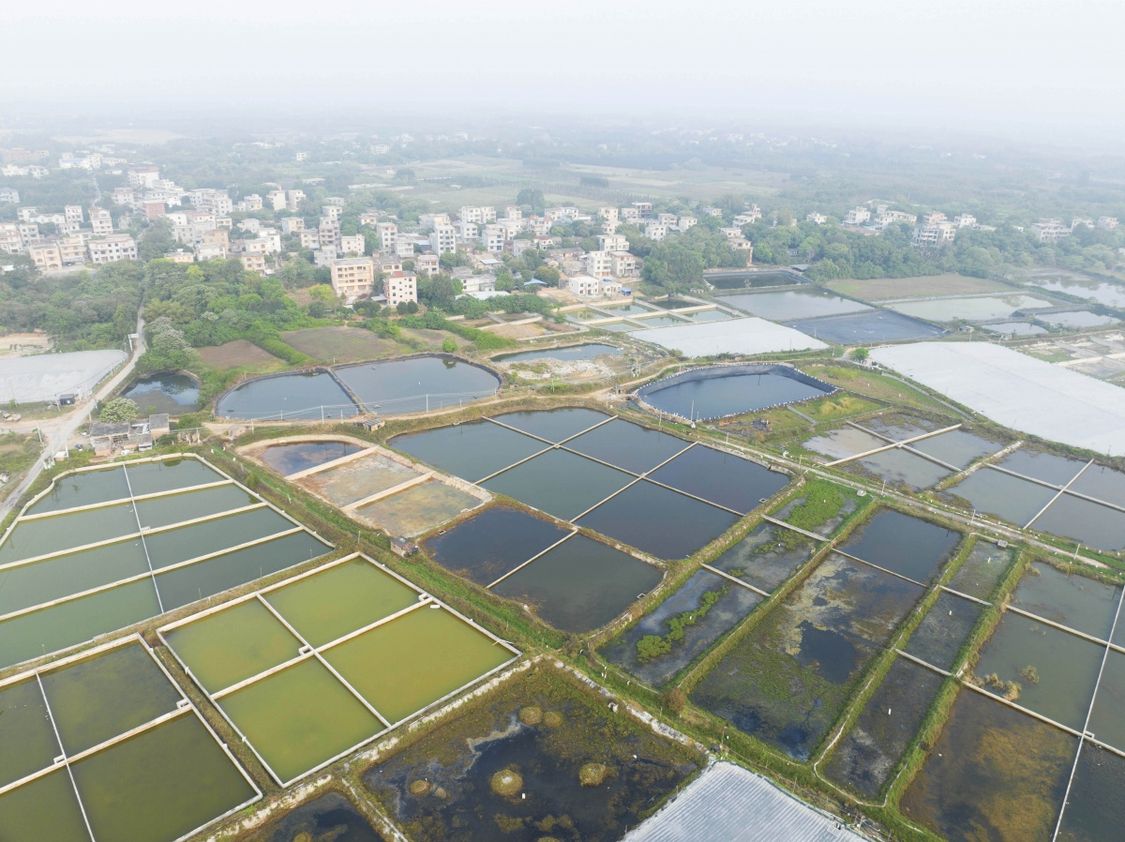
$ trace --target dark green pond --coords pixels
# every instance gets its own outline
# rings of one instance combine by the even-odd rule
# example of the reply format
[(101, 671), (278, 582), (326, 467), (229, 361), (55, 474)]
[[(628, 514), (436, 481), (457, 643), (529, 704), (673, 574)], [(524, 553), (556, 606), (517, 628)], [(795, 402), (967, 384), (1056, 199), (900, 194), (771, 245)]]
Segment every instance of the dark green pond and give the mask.
[(547, 445), (542, 442), (487, 421), (477, 421), (463, 424), (396, 436), (389, 440), (389, 446), (442, 471), (470, 481), (476, 481), (544, 449)]
[(531, 605), (545, 621), (563, 631), (583, 632), (603, 625), (623, 612), (628, 605), (658, 584), (663, 574), (659, 569), (583, 535), (575, 535), (497, 585), (495, 593)]
[(341, 794), (330, 791), (299, 806), (265, 828), (249, 837), (254, 842), (382, 842), (384, 837), (377, 833), (351, 801)]
[(439, 564), (482, 585), (489, 584), (542, 551), (565, 536), (569, 531), (551, 522), (531, 515), (524, 511), (501, 506), (494, 506), (425, 541), (425, 549)]
[(905, 647), (906, 652), (939, 668), (949, 671), (954, 665), (957, 655), (975, 626), (985, 607), (977, 603), (943, 591), (913, 634)]

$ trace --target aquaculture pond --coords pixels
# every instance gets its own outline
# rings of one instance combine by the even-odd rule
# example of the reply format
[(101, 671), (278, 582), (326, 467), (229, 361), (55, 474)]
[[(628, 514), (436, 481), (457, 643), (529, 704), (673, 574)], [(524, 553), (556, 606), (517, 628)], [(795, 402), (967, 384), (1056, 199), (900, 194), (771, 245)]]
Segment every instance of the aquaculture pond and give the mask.
[(576, 534), (546, 552), (493, 587), (496, 593), (521, 602), (533, 608), (542, 619), (563, 631), (583, 632), (603, 625), (623, 612), (628, 605), (655, 587), (663, 577), (662, 571), (656, 567), (584, 535)]
[(279, 473), (286, 476), (328, 463), (360, 451), (364, 448), (359, 444), (342, 441), (306, 441), (271, 445), (261, 451), (258, 458)]
[(0, 827), (6, 839), (83, 839), (161, 842), (187, 836), (216, 819), (257, 799), (259, 794), (178, 689), (171, 683), (145, 645), (135, 638), (83, 659), (45, 668), (38, 676), (18, 676), (0, 686), (0, 731), (5, 749), (0, 758), (0, 787), (30, 777), (0, 797)]
[(922, 723), (942, 684), (942, 676), (901, 657), (895, 660), (882, 683), (865, 705), (858, 718), (834, 749), (826, 769), (829, 778), (869, 799), (874, 798), (883, 790)]
[(868, 305), (819, 291), (804, 289), (725, 295), (718, 299), (723, 304), (772, 321), (786, 322), (799, 319), (858, 312), (872, 309)]
[(1040, 287), (1049, 291), (1062, 293), (1120, 309), (1125, 307), (1125, 285), (1091, 279), (1061, 278), (1059, 279), (1034, 279), (1029, 282), (1032, 286)]
[(984, 605), (943, 591), (910, 637), (905, 648), (906, 652), (944, 671), (952, 670), (958, 655), (978, 621), (984, 609)]
[(989, 600), (1014, 559), (1015, 551), (1009, 548), (1002, 548), (988, 541), (977, 539), (968, 555), (949, 582), (948, 586), (954, 590), (982, 600)]
[(139, 412), (143, 415), (162, 413), (177, 415), (193, 411), (199, 407), (200, 391), (198, 381), (191, 375), (165, 372), (146, 376), (134, 380), (121, 396), (137, 402)]
[(482, 585), (488, 585), (545, 550), (568, 535), (570, 531), (550, 521), (536, 517), (522, 510), (496, 505), (429, 538), (425, 541), (425, 549), (439, 564)]
[(1074, 572), (1068, 573), (1042, 561), (1030, 565), (1012, 595), (1011, 604), (1033, 614), (1104, 640), (1108, 638), (1121, 598), (1121, 586), (1101, 582)]
[(767, 593), (772, 591), (791, 576), (798, 568), (812, 557), (819, 547), (819, 543), (796, 532), (764, 521), (752, 529), (746, 537), (710, 562), (711, 566), (739, 579)]
[(789, 366), (771, 365), (732, 365), (695, 369), (647, 384), (636, 393), (639, 400), (661, 412), (692, 420), (710, 420), (817, 398), (835, 392), (835, 387), (811, 377)]
[(893, 448), (847, 463), (846, 471), (863, 474), (885, 482), (891, 486), (900, 486), (911, 491), (918, 491), (932, 486), (951, 475), (951, 471), (939, 464), (901, 448)]
[(1020, 311), (1054, 307), (1051, 301), (1028, 295), (1015, 294), (1004, 296), (978, 296), (924, 299), (896, 302), (887, 306), (905, 315), (936, 322), (946, 322), (961, 320), (972, 322), (991, 321), (1010, 318)]
[(766, 615), (712, 667), (691, 693), (694, 702), (801, 761), (809, 758), (853, 693), (855, 684), (872, 657), (887, 643), (897, 626), (924, 592), (920, 586), (833, 553), (826, 558), (805, 582)]
[(550, 349), (539, 350), (503, 355), (495, 358), (493, 362), (509, 364), (529, 363), (541, 360), (568, 361), (586, 361), (608, 356), (619, 356), (624, 353), (622, 349), (616, 346), (602, 343), (589, 343)]
[(408, 835), (417, 842), (459, 840), (534, 842), (547, 838), (576, 842), (580, 840), (617, 840), (651, 813), (701, 765), (703, 758), (689, 749), (657, 735), (621, 709), (611, 711), (606, 700), (565, 674), (543, 666), (513, 679), (432, 730), (411, 738), (403, 748), (363, 776), (366, 786)]
[(973, 671), (975, 682), (989, 691), (1075, 730), (1083, 729), (1106, 647), (1024, 616), (1008, 611), (982, 649)]
[(1024, 526), (1041, 511), (1056, 496), (1057, 490), (985, 467), (968, 475), (964, 480), (941, 493), (943, 497), (955, 499), (960, 498), (978, 512), (995, 515), (1019, 526)]
[(947, 838), (1013, 840), (1051, 839), (1079, 742), (1075, 736), (965, 688), (959, 694), (939, 738), (927, 754), (926, 761), (901, 799), (901, 808), (908, 817)]
[(1037, 316), (1039, 320), (1053, 327), (1072, 330), (1080, 330), (1091, 328), (1102, 327), (1115, 324), (1119, 321), (1116, 317), (1096, 313), (1084, 310), (1045, 314)]
[(172, 652), (262, 761), (276, 782), (286, 785), (363, 744), (381, 732), (468, 685), (517, 656), (518, 652), (455, 614), (385, 568), (362, 556), (350, 556), (312, 573), (298, 576), (220, 608), (178, 622), (159, 630)]
[(709, 272), (705, 275), (705, 280), (714, 287), (721, 289), (755, 288), (762, 287), (791, 285), (808, 283), (804, 276), (792, 271), (782, 270), (740, 270), (734, 269)]
[(299, 372), (270, 376), (249, 380), (223, 395), (217, 402), (215, 412), (216, 416), (243, 419), (302, 420), (338, 419), (352, 417), (360, 411), (334, 376), (325, 370)]
[(700, 570), (654, 609), (603, 648), (601, 655), (655, 688), (665, 684), (749, 614), (764, 598), (759, 594), (706, 570)]
[(935, 578), (940, 568), (952, 555), (962, 537), (961, 533), (911, 515), (888, 509), (880, 509), (842, 545), (840, 550), (870, 563), (920, 582), (927, 582)]
[(741, 516), (788, 483), (788, 477), (747, 460), (702, 446), (604, 414), (579, 408), (503, 414), (495, 418), (395, 437), (390, 444), (420, 460), (561, 519), (574, 521), (664, 559), (685, 558), (722, 534)]
[[(198, 459), (139, 462), (67, 475), (20, 516), (0, 548), (0, 615), (0, 666), (9, 665), (73, 645), (318, 556), (330, 547)], [(95, 501), (110, 502), (108, 506), (78, 511), (72, 507)]]
[(1118, 838), (1125, 824), (1125, 800), (1120, 796), (1125, 789), (1125, 758), (1086, 741), (1083, 745), (1074, 772), (1074, 777), (1063, 813), (1057, 839), (1061, 842), (1100, 842)]
[(910, 448), (960, 469), (964, 469), (982, 457), (995, 453), (1002, 449), (1004, 444), (962, 429), (957, 429), (911, 443)]
[(340, 381), (370, 410), (389, 415), (417, 412), (458, 405), (491, 396), (500, 387), (500, 378), (489, 369), (443, 354), (341, 366), (335, 370)]
[(863, 312), (810, 319), (800, 319), (789, 322), (789, 326), (821, 341), (841, 345), (856, 345), (887, 342), (918, 341), (943, 335), (945, 331), (934, 325), (887, 310), (874, 310)]
[(384, 837), (376, 831), (352, 802), (340, 793), (329, 791), (302, 804), (248, 838), (254, 842), (383, 842)]

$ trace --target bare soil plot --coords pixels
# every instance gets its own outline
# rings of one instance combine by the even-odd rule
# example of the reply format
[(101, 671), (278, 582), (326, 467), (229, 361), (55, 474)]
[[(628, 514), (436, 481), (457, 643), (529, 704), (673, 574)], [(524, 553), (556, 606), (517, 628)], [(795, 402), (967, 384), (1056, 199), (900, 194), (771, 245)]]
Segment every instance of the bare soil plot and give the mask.
[(207, 365), (217, 369), (248, 368), (259, 370), (268, 370), (285, 366), (282, 361), (247, 340), (236, 340), (217, 346), (207, 346), (196, 349), (200, 358)]
[(368, 330), (343, 326), (304, 329), (282, 333), (282, 339), (290, 346), (320, 362), (356, 362), (394, 355), (400, 351), (400, 345), (392, 339), (385, 339)]

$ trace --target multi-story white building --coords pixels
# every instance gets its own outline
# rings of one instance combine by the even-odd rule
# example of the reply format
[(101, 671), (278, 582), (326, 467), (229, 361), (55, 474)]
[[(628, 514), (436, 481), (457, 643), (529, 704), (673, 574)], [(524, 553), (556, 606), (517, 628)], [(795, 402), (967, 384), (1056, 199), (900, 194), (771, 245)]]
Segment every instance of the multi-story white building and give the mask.
[(597, 297), (601, 295), (601, 280), (587, 275), (573, 275), (563, 281), (564, 288), (571, 293), (580, 297)]
[(805, 216), (805, 221), (813, 223), (817, 225), (824, 225), (828, 220), (827, 216), (818, 212), (810, 212)]
[(265, 254), (255, 253), (243, 253), (238, 256), (244, 270), (261, 273), (265, 273), (267, 269), (267, 263)]
[(319, 238), (319, 232), (316, 230), (306, 230), (302, 229), (297, 232), (300, 242), (300, 248), (305, 249), (314, 249), (318, 248), (320, 243)]
[(668, 226), (655, 222), (646, 224), (644, 232), (644, 236), (648, 239), (655, 241), (660, 241), (666, 238), (668, 233)]
[(614, 235), (603, 234), (598, 236), (598, 245), (600, 251), (614, 252), (619, 251), (628, 251), (629, 247), (628, 239), (624, 235), (612, 234)]
[(412, 273), (399, 271), (388, 275), (384, 280), (384, 292), (388, 305), (396, 307), (399, 303), (417, 302), (417, 277)]
[(11, 204), (19, 204), (20, 200), (20, 194), (15, 188), (7, 187), (0, 187), (0, 203)]
[(639, 268), (637, 258), (629, 252), (619, 252), (611, 252), (611, 274), (616, 277), (621, 278), (631, 278), (639, 276)]
[(76, 224), (80, 227), (84, 221), (84, 217), (83, 208), (79, 205), (66, 205), (64, 208), (64, 216), (67, 223)]
[(620, 219), (619, 209), (615, 207), (600, 207), (597, 212), (598, 217), (604, 222), (617, 223)]
[(611, 253), (606, 251), (593, 251), (585, 254), (583, 263), (585, 272), (589, 275), (599, 279), (613, 274), (613, 259)]
[(678, 218), (676, 222), (676, 227), (679, 231), (684, 232), (689, 230), (698, 224), (698, 219), (694, 216), (686, 215)]
[(460, 221), (469, 223), (484, 224), (496, 221), (496, 211), (494, 207), (480, 206), (464, 206), (460, 208), (458, 216)]
[(340, 249), (341, 253), (346, 255), (363, 256), (366, 246), (364, 235), (360, 234), (354, 235), (341, 235), (340, 240)]
[(303, 218), (299, 217), (286, 217), (281, 220), (281, 230), (284, 235), (293, 235), (305, 231), (305, 222)]
[(285, 197), (285, 207), (289, 212), (293, 213), (299, 210), (300, 204), (305, 200), (306, 196), (302, 190), (298, 189), (286, 190)]
[(335, 221), (339, 221), (342, 215), (342, 209), (340, 206), (324, 204), (321, 209), (321, 214), (322, 218), (329, 219)]
[(245, 196), (235, 205), (235, 209), (241, 212), (253, 212), (263, 210), (263, 199), (259, 194), (253, 193)]
[(507, 231), (503, 225), (495, 224), (487, 224), (482, 227), (480, 237), (483, 248), (487, 251), (493, 253), (500, 253), (504, 251), (505, 244), (507, 237)]
[(351, 302), (362, 296), (370, 295), (373, 289), (375, 272), (373, 259), (367, 257), (355, 257), (332, 260), (330, 270), (331, 284), (335, 293), (339, 296), (343, 296), (347, 302)]
[(848, 211), (844, 218), (844, 224), (855, 225), (863, 225), (870, 221), (871, 217), (871, 213), (869, 209), (863, 206), (858, 206)]
[(382, 254), (395, 254), (398, 236), (398, 229), (397, 224), (390, 222), (383, 222), (376, 224), (375, 229), (379, 238), (379, 249)]
[(435, 226), (430, 236), (430, 245), (433, 252), (438, 255), (455, 252), (457, 248), (457, 235), (456, 230), (452, 225), (446, 224), (440, 224)]
[(19, 226), (15, 223), (0, 223), (0, 251), (9, 254), (19, 254), (23, 252), (23, 241), (20, 233)]
[(159, 167), (155, 165), (137, 165), (130, 168), (127, 172), (127, 182), (130, 187), (142, 189), (152, 189), (160, 179)]
[(319, 243), (322, 248), (328, 246), (337, 246), (340, 233), (340, 226), (338, 221), (322, 217), (319, 222), (318, 231)]
[(107, 236), (91, 239), (88, 244), (88, 248), (91, 262), (95, 264), (102, 264), (126, 260), (137, 260), (138, 255), (136, 243), (129, 234), (112, 234)]
[(287, 207), (286, 194), (284, 190), (278, 189), (267, 192), (266, 200), (274, 212), (280, 212), (285, 211)]
[(1071, 230), (1068, 226), (1064, 225), (1060, 219), (1054, 218), (1049, 219), (1042, 219), (1031, 226), (1031, 230), (1040, 243), (1055, 242), (1070, 236)]
[(106, 235), (113, 233), (113, 227), (111, 214), (108, 210), (96, 207), (91, 207), (89, 214), (90, 223), (92, 231), (96, 235)]
[(88, 252), (88, 236), (82, 232), (59, 239), (58, 246), (62, 264), (67, 267), (82, 265), (86, 263)]

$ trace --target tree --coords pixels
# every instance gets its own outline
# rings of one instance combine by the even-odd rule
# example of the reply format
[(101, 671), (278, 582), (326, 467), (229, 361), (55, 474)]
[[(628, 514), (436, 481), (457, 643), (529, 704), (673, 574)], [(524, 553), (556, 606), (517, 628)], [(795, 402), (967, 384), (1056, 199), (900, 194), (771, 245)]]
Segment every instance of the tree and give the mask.
[(516, 204), (521, 206), (530, 207), (533, 213), (542, 214), (545, 210), (545, 199), (542, 190), (531, 188), (525, 188), (520, 190), (516, 197)]
[(174, 249), (176, 244), (170, 223), (165, 219), (158, 219), (141, 235), (138, 247), (140, 260), (147, 261), (162, 257)]
[(337, 297), (332, 287), (326, 284), (318, 284), (309, 288), (310, 300), (306, 309), (310, 316), (316, 318), (322, 318), (332, 313), (335, 309), (338, 303)]
[(112, 423), (123, 422), (131, 422), (137, 418), (139, 411), (138, 405), (130, 399), (122, 397), (118, 397), (107, 402), (102, 408), (100, 414), (101, 420)]
[(450, 337), (446, 337), (442, 343), (442, 351), (447, 354), (455, 353), (457, 349), (457, 343)]
[(558, 269), (544, 265), (535, 270), (533, 277), (549, 285), (556, 285), (560, 282), (561, 275)]
[(869, 358), (870, 354), (869, 349), (862, 347), (858, 347), (853, 350), (851, 354), (854, 361), (861, 363), (865, 363)]

